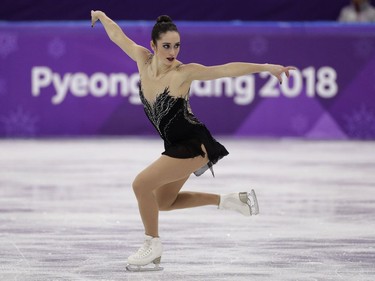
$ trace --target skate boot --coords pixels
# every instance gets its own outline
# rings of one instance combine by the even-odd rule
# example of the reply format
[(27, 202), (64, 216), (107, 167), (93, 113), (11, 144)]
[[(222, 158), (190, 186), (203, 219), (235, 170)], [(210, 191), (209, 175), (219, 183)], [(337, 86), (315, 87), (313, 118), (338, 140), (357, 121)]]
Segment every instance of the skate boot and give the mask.
[(128, 260), (128, 264), (125, 268), (129, 271), (159, 271), (164, 269), (158, 265), (160, 265), (162, 251), (162, 245), (159, 238), (154, 238), (150, 236), (146, 235), (143, 246), (133, 255), (129, 256)]
[(257, 215), (259, 212), (259, 208), (257, 199), (254, 190), (251, 190), (251, 192), (247, 192), (233, 193), (224, 195), (220, 195), (220, 198), (219, 209), (231, 210), (236, 211), (246, 216), (247, 216)]

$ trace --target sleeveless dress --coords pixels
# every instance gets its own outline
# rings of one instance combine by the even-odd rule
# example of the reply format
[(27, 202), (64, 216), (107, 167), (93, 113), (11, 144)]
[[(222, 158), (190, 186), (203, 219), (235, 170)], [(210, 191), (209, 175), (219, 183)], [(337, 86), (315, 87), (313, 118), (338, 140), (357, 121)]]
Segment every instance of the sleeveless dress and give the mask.
[(200, 156), (204, 157), (205, 153), (201, 147), (202, 143), (206, 149), (209, 162), (193, 173), (197, 176), (201, 176), (208, 168), (214, 177), (214, 174), (212, 166), (217, 163), (220, 159), (229, 154), (225, 147), (215, 140), (205, 125), (198, 120), (192, 113), (189, 102), (189, 94), (185, 97), (175, 97), (171, 95), (168, 87), (160, 94), (156, 96), (155, 102), (150, 103), (144, 96), (140, 82), (139, 88), (140, 96), (146, 115), (156, 129), (163, 140), (165, 151), (161, 153), (170, 157), (184, 159)]

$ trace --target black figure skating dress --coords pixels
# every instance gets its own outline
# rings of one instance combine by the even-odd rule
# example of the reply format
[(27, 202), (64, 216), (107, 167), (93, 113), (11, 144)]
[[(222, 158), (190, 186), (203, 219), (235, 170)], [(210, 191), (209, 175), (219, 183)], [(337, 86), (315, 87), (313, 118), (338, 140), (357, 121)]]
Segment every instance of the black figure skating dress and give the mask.
[(193, 173), (197, 176), (200, 176), (209, 168), (214, 176), (212, 166), (217, 163), (220, 159), (229, 154), (225, 147), (215, 140), (205, 125), (196, 118), (191, 111), (189, 101), (189, 96), (184, 97), (176, 97), (169, 95), (169, 90), (167, 87), (162, 94), (157, 95), (155, 102), (151, 103), (144, 97), (141, 85), (140, 86), (140, 97), (144, 107), (145, 113), (158, 132), (164, 142), (165, 151), (161, 154), (176, 158), (192, 158), (198, 156), (206, 156), (201, 147), (202, 143), (207, 151), (209, 163)]

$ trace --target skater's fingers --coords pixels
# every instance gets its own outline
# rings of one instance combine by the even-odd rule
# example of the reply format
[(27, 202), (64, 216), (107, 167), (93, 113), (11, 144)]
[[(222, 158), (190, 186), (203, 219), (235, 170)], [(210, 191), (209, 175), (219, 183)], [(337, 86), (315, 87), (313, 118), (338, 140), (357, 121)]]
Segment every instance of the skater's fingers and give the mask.
[(289, 78), (290, 74), (288, 69), (286, 69), (285, 73), (288, 78)]
[(281, 75), (277, 75), (276, 77), (278, 80), (280, 84), (282, 84), (282, 80)]
[(93, 10), (91, 10), (91, 25), (93, 28), (95, 24), (98, 19), (96, 15), (95, 16), (95, 11)]

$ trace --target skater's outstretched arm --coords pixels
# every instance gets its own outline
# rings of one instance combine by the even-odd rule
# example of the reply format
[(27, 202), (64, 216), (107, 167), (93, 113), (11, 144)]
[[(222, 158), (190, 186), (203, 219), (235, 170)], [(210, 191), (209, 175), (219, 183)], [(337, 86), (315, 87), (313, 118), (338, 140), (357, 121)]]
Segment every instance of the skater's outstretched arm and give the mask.
[(221, 65), (213, 66), (206, 66), (199, 64), (194, 63), (188, 64), (183, 66), (184, 72), (186, 79), (190, 81), (197, 80), (211, 80), (226, 77), (236, 77), (249, 74), (261, 72), (268, 72), (276, 77), (281, 84), (282, 80), (281, 76), (284, 72), (288, 78), (289, 76), (289, 71), (295, 69), (294, 67), (271, 64), (259, 64), (239, 62), (234, 62)]
[(146, 61), (150, 54), (149, 50), (137, 44), (128, 37), (125, 34), (119, 26), (102, 11), (93, 11), (92, 9), (91, 13), (92, 27), (94, 27), (96, 21), (100, 20), (104, 27), (110, 39), (124, 51), (128, 56), (139, 64)]

